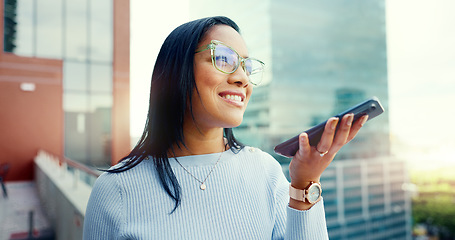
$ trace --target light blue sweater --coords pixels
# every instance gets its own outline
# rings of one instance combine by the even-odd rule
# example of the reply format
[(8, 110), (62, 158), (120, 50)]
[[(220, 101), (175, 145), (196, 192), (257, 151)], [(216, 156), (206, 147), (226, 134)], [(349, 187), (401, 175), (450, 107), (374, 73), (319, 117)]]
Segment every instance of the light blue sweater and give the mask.
[[(206, 181), (206, 190), (200, 190), (200, 183), (184, 170), (174, 159), (170, 159), (171, 166), (181, 186), (181, 205), (170, 215), (175, 203), (165, 192), (160, 184), (152, 161), (146, 160), (130, 170), (119, 173), (104, 173), (96, 181), (89, 200), (84, 222), (84, 240), (117, 239), (240, 239), (312, 239), (328, 239), (323, 202), (319, 202), (307, 211), (298, 211), (289, 207), (288, 182), (283, 173), (280, 164), (270, 155), (256, 148), (246, 147), (236, 154), (229, 150), (223, 153), (217, 166)], [(181, 157), (177, 158), (183, 166), (200, 180), (205, 178), (219, 158), (220, 153)]]

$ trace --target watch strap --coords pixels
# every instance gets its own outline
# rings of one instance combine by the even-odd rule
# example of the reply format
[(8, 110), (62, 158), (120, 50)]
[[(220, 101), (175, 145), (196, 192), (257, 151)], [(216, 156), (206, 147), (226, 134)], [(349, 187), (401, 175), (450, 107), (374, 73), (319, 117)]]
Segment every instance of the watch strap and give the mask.
[(289, 186), (289, 195), (291, 198), (296, 200), (299, 201), (305, 202), (305, 190), (294, 188), (290, 183)]

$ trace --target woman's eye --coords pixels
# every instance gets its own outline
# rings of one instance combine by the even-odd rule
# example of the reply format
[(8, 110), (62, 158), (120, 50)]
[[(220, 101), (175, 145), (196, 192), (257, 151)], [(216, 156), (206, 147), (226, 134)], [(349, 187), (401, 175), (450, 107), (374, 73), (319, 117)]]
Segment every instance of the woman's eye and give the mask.
[(230, 64), (230, 61), (228, 57), (226, 56), (217, 56), (216, 59), (217, 64), (221, 64), (223, 65)]

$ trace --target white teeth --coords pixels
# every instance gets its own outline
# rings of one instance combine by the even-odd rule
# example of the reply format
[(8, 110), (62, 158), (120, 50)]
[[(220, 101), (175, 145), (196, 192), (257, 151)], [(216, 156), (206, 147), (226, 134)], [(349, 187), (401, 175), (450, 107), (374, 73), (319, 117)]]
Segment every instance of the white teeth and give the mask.
[(224, 95), (224, 98), (235, 101), (237, 101), (241, 102), (242, 100), (242, 98), (240, 96), (236, 95)]

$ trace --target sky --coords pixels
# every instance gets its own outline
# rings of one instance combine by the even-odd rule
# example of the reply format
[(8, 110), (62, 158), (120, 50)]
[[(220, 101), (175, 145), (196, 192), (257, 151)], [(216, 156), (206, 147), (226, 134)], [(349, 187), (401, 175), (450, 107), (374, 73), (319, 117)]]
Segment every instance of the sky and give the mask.
[[(430, 152), (455, 163), (455, 156), (452, 152), (455, 148), (455, 108), (451, 106), (455, 101), (455, 13), (455, 0), (386, 0), (387, 55), (388, 59), (389, 105), (390, 126), (392, 145), (392, 151), (399, 153), (412, 151), (419, 155), (422, 151)], [(187, 0), (148, 1), (142, 0), (131, 0), (131, 71), (130, 75), (131, 87), (131, 136), (136, 137), (142, 134), (148, 108), (148, 101), (151, 75), (156, 57), (163, 41), (174, 28), (189, 20)]]
[(396, 151), (400, 151), (400, 142), (404, 142), (416, 152), (431, 149), (432, 154), (439, 154), (441, 158), (455, 162), (455, 156), (452, 152), (455, 148), (455, 141), (454, 137), (455, 131), (455, 109), (452, 105), (455, 101), (455, 17), (455, 1), (449, 0), (388, 0), (386, 6), (388, 57), (389, 98), (390, 108), (390, 128), (392, 136), (396, 137)]
[(189, 20), (189, 15), (188, 11), (189, 7), (187, 0), (174, 0), (158, 1), (154, 0), (150, 1), (146, 0), (130, 0), (130, 7), (130, 65), (130, 133), (133, 138), (141, 135), (143, 130), (148, 109), (150, 85), (151, 76), (155, 60), (162, 44), (167, 36), (173, 29)]

